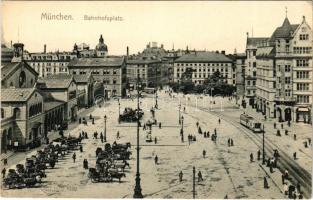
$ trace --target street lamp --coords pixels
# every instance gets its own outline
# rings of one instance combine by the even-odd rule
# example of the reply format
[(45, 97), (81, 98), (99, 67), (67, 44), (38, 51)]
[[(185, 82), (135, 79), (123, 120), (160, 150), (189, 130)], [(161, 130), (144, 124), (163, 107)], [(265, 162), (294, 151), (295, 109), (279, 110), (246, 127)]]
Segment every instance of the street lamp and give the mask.
[(179, 108), (179, 124), (181, 124), (181, 103), (180, 101)]
[(118, 119), (118, 123), (120, 123), (120, 102), (118, 98), (118, 115), (119, 113)]
[(139, 99), (139, 74), (137, 74), (137, 149), (136, 147), (137, 153), (137, 169), (135, 181), (135, 185), (133, 198), (143, 198), (142, 191), (140, 181), (140, 173), (139, 164), (140, 166), (139, 157), (139, 150), (140, 152), (139, 145), (139, 122), (140, 124), (139, 117), (139, 108), (140, 110), (139, 104), (140, 106)]
[(265, 128), (264, 130), (264, 125), (263, 123), (262, 134), (262, 144), (263, 150), (262, 163), (264, 166), (265, 162), (265, 151), (264, 142), (265, 144), (264, 140)]
[(214, 89), (215, 88), (210, 88), (211, 93), (210, 97), (211, 95), (211, 101), (210, 106), (211, 104), (211, 111), (212, 109), (212, 102), (213, 104), (212, 99), (212, 92)]
[(182, 136), (181, 134), (182, 140), (183, 143), (184, 141), (184, 131), (183, 126), (184, 122), (184, 118), (182, 115), (181, 120), (181, 130)]
[(158, 103), (157, 99), (158, 97), (157, 93), (157, 89), (156, 88), (155, 95), (155, 108), (158, 108)]
[(105, 114), (104, 119), (104, 142), (106, 142), (106, 125), (107, 117)]

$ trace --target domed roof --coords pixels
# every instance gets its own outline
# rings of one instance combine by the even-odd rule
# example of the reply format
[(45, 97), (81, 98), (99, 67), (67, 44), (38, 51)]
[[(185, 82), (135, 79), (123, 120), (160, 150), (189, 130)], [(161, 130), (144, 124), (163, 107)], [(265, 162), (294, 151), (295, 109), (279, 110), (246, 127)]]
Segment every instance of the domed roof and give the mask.
[(101, 51), (108, 51), (107, 45), (105, 43), (104, 45), (104, 40), (102, 36), (102, 33), (100, 36), (98, 45), (96, 45), (96, 50)]
[(96, 45), (96, 50), (101, 51), (108, 51), (107, 45), (103, 43), (98, 43), (100, 44)]

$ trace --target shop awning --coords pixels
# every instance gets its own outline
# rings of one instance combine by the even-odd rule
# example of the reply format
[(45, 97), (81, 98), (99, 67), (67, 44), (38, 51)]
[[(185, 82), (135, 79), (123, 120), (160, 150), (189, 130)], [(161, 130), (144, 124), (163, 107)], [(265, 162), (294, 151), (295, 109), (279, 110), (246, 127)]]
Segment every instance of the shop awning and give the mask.
[(298, 108), (298, 110), (296, 111), (301, 112), (309, 112), (309, 109), (307, 108)]

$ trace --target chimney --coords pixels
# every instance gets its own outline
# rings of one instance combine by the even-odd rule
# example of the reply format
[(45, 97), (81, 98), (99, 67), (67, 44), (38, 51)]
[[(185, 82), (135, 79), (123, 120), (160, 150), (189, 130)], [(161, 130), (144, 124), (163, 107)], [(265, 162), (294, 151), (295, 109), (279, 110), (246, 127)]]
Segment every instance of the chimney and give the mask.
[(246, 32), (247, 38), (249, 38), (249, 32)]
[(303, 22), (305, 22), (305, 16), (303, 16)]
[(219, 54), (219, 51), (214, 52), (218, 54)]
[(129, 56), (129, 47), (127, 46), (126, 52), (127, 50), (126, 55), (128, 59)]
[(162, 43), (161, 46), (162, 50), (164, 47), (164, 45)]
[(44, 53), (46, 53), (46, 44), (44, 44)]
[(222, 50), (221, 53), (225, 55), (226, 51), (225, 53), (225, 50)]
[(10, 43), (10, 48), (12, 49), (13, 48), (12, 39)]

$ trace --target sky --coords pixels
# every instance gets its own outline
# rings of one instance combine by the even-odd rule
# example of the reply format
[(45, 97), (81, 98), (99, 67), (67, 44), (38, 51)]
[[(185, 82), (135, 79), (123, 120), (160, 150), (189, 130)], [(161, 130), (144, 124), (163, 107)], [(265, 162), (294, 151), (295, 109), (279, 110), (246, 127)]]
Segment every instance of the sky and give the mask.
[[(226, 50), (226, 53), (233, 53), (235, 48), (240, 52), (245, 52), (247, 32), (255, 37), (270, 37), (276, 27), (281, 26), (286, 16), (286, 7), (288, 18), (292, 24), (298, 24), (302, 22), (302, 16), (305, 15), (307, 23), (312, 24), (312, 1), (276, 1), (272, 2), (266, 1), (199, 1), (195, 2), (183, 1), (168, 1), (140, 2), (136, 1), (126, 2), (111, 2), (107, 1), (101, 2), (75, 2), (71, 1), (45, 2), (32, 1), (28, 2), (2, 2), (2, 38), (8, 45), (11, 41), (24, 43), (25, 49), (31, 52), (42, 52), (45, 43), (48, 51), (71, 51), (75, 42), (79, 44), (84, 42), (93, 48), (97, 45), (100, 34), (102, 34), (110, 55), (121, 55), (126, 54), (126, 47), (129, 46), (131, 55), (143, 50), (149, 42), (157, 42), (158, 45), (163, 44), (165, 49), (185, 49), (187, 45), (189, 49), (206, 50)], [(116, 17), (121, 17), (123, 21), (84, 21), (84, 15)], [(41, 19), (42, 13), (72, 15), (73, 20), (47, 20)]]

